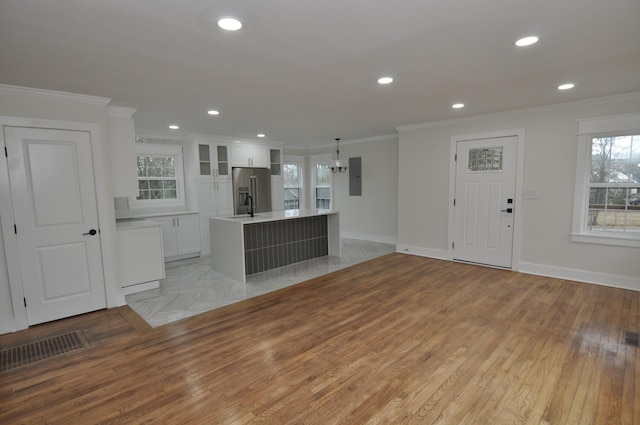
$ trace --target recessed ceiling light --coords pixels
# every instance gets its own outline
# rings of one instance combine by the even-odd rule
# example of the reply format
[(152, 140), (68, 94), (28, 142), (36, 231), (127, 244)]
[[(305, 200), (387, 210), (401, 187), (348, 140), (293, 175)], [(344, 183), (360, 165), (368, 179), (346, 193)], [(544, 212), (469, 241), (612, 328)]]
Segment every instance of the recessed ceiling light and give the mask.
[(534, 36), (527, 36), (516, 41), (515, 45), (519, 47), (523, 47), (532, 45), (536, 43), (538, 41), (538, 37)]
[(179, 128), (179, 126), (177, 125), (169, 125), (169, 129), (176, 130), (180, 129)]
[(572, 83), (564, 83), (566, 84), (559, 85), (558, 88), (560, 90), (568, 90), (573, 88), (576, 86)]
[(218, 26), (223, 29), (229, 31), (236, 31), (242, 28), (242, 24), (238, 19), (231, 17), (223, 17), (218, 20)]
[(378, 83), (381, 84), (389, 84), (393, 82), (393, 78), (391, 77), (382, 77), (378, 79)]
[(210, 115), (219, 115), (219, 111), (215, 110), (209, 110), (208, 113)]
[(452, 105), (452, 108), (457, 109), (463, 108), (465, 105), (462, 103), (456, 103)]
[(260, 133), (256, 135), (258, 136), (256, 137), (263, 138), (266, 136), (266, 135), (262, 133)]

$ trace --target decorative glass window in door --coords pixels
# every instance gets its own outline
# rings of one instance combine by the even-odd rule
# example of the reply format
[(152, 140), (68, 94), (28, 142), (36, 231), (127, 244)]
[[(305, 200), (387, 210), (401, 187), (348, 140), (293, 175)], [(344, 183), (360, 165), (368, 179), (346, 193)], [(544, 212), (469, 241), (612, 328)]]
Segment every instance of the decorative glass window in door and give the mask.
[(491, 148), (487, 148), (469, 149), (468, 167), (469, 171), (475, 172), (492, 171), (501, 171), (503, 168), (503, 147), (493, 147)]

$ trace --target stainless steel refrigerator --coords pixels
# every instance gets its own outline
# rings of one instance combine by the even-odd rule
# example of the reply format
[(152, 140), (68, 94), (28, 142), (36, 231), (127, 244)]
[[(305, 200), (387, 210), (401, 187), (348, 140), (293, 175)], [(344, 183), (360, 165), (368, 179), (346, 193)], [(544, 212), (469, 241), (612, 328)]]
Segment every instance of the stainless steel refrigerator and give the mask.
[(236, 215), (249, 214), (252, 200), (255, 213), (266, 212), (272, 211), (271, 198), (271, 180), (270, 169), (266, 168), (255, 168), (235, 167), (232, 169), (233, 181), (233, 190), (234, 212)]

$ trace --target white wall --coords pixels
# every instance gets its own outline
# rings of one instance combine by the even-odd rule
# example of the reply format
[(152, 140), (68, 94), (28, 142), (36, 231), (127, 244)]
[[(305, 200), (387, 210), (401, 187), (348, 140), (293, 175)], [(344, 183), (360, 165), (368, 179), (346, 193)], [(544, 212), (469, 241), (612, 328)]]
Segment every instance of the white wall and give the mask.
[[(340, 159), (348, 164), (349, 157), (361, 157), (362, 165), (362, 196), (349, 196), (349, 182), (348, 173), (333, 175), (333, 185), (334, 209), (340, 212), (341, 235), (346, 237), (395, 244), (396, 242), (398, 217), (397, 212), (398, 166), (398, 140), (396, 135), (355, 141), (345, 141), (340, 143)], [(313, 154), (330, 153), (335, 156), (335, 145), (312, 150)], [(308, 191), (307, 198), (312, 201), (312, 193)]]
[(522, 209), (521, 236), (520, 263), (514, 266), (521, 271), (629, 288), (640, 290), (640, 249), (634, 248), (578, 243), (570, 241), (577, 153), (577, 119), (640, 112), (640, 93), (625, 95), (485, 116), (399, 128), (399, 158), (398, 241), (399, 249), (435, 257), (447, 258), (449, 243), (447, 230), (449, 210), (449, 192), (450, 143), (453, 136), (487, 133), (515, 129), (525, 129), (524, 190), (537, 190), (538, 199), (523, 200), (521, 205), (514, 206)]
[(342, 236), (354, 238), (395, 244), (397, 237), (397, 199), (398, 177), (398, 140), (396, 136), (388, 138), (357, 143), (341, 143), (340, 150), (340, 158), (348, 164), (348, 159), (352, 157), (361, 157), (362, 173), (362, 196), (349, 196), (349, 172), (342, 174), (334, 174), (334, 191), (335, 209), (340, 210)]
[[(103, 245), (103, 259), (108, 307), (123, 305), (125, 301), (120, 288), (117, 266), (114, 254), (116, 236), (115, 231), (115, 219), (111, 186), (109, 138), (107, 132), (107, 119), (106, 104), (111, 99), (96, 98), (87, 96), (32, 90), (25, 90), (8, 86), (0, 86), (0, 116), (79, 122), (97, 124), (100, 128), (100, 147), (102, 151), (103, 162), (94, 166), (103, 173), (100, 177), (104, 185), (97, 190), (105, 195), (98, 198), (98, 207)], [(11, 293), (7, 275), (7, 266), (4, 252), (0, 251), (0, 296), (4, 299), (0, 304), (0, 333), (19, 329), (21, 325), (20, 320), (15, 319), (21, 315), (5, 306), (5, 296)], [(11, 199), (3, 197), (0, 202), (11, 203)], [(5, 244), (0, 233), (0, 245)]]

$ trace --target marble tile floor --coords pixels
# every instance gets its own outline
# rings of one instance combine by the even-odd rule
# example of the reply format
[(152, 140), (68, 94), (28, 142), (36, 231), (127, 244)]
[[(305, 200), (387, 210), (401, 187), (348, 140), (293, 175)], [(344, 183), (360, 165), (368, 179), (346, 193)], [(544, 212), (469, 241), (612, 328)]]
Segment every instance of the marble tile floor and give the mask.
[(250, 276), (245, 283), (232, 279), (212, 270), (209, 256), (166, 263), (166, 278), (160, 281), (160, 288), (128, 295), (125, 302), (151, 326), (156, 327), (263, 294), (384, 255), (395, 251), (395, 245), (389, 244), (342, 238), (342, 257), (323, 257)]

